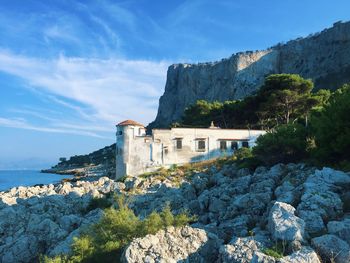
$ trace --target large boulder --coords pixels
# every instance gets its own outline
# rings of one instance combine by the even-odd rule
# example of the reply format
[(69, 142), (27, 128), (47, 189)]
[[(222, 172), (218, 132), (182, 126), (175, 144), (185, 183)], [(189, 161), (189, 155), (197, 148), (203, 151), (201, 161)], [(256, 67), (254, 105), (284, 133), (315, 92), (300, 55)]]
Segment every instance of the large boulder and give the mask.
[(328, 233), (336, 235), (347, 242), (350, 246), (350, 218), (348, 218), (341, 221), (330, 221), (327, 225)]
[(311, 243), (316, 252), (318, 253), (325, 262), (330, 262), (341, 263), (350, 262), (350, 248), (348, 244), (343, 240), (334, 235), (328, 235), (325, 235), (315, 238), (312, 239)]
[(294, 207), (288, 204), (280, 202), (276, 202), (271, 209), (269, 216), (268, 221), (269, 230), (272, 236), (276, 241), (278, 240), (290, 242), (297, 241), (303, 241), (304, 237), (304, 232), (305, 224), (303, 220), (293, 214), (296, 212)]
[(267, 236), (260, 235), (253, 237), (235, 237), (226, 245), (221, 246), (219, 252), (219, 262), (224, 263), (249, 263), (254, 261), (258, 262), (263, 258), (268, 256), (260, 252), (265, 247), (271, 243)]
[(302, 247), (301, 249), (295, 252), (290, 255), (286, 256), (281, 259), (280, 258), (280, 263), (321, 263), (316, 253), (312, 248), (308, 247)]
[(130, 263), (135, 262), (177, 262), (181, 261), (194, 262), (213, 262), (217, 257), (216, 253), (221, 243), (219, 239), (214, 235), (203, 230), (187, 226), (178, 228), (169, 227), (165, 230), (161, 230), (157, 234), (135, 239), (131, 243), (126, 249), (122, 257), (121, 261)]

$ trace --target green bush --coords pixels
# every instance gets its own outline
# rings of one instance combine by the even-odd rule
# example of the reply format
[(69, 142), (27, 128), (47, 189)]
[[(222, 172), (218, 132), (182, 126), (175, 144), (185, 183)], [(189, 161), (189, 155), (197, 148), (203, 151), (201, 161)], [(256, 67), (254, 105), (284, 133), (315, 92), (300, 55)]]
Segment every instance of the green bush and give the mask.
[(246, 147), (244, 147), (237, 149), (234, 153), (234, 157), (239, 161), (241, 161), (247, 158), (249, 158), (253, 157), (253, 154), (251, 149)]
[(113, 198), (115, 199), (115, 207), (105, 208), (103, 216), (99, 222), (93, 225), (82, 233), (80, 237), (74, 238), (72, 246), (72, 254), (53, 258), (44, 257), (41, 261), (46, 263), (67, 262), (118, 262), (124, 247), (130, 243), (135, 238), (142, 237), (148, 234), (154, 234), (160, 230), (170, 226), (182, 226), (187, 224), (195, 219), (186, 213), (182, 213), (177, 215), (173, 215), (168, 204), (160, 213), (153, 212), (142, 220), (134, 214), (134, 213), (127, 205), (124, 196), (118, 196)]
[(307, 137), (307, 131), (305, 127), (299, 124), (288, 124), (279, 126), (273, 131), (265, 134), (259, 137), (256, 142), (257, 144), (253, 149), (253, 153), (259, 161), (266, 165), (273, 165), (277, 163), (284, 163), (297, 162), (307, 157), (307, 150), (308, 146)]
[(342, 86), (342, 88), (334, 92), (329, 100), (329, 102), (323, 109), (312, 116), (311, 121), (312, 132), (314, 136), (316, 146), (313, 152), (313, 156), (322, 164), (331, 164), (342, 167), (346, 169), (350, 161), (350, 119), (349, 115), (350, 111), (350, 84)]
[(95, 209), (99, 208), (103, 209), (106, 208), (111, 207), (112, 203), (108, 196), (106, 196), (104, 197), (98, 198), (96, 197), (90, 200), (90, 201), (87, 207), (86, 208), (86, 213)]

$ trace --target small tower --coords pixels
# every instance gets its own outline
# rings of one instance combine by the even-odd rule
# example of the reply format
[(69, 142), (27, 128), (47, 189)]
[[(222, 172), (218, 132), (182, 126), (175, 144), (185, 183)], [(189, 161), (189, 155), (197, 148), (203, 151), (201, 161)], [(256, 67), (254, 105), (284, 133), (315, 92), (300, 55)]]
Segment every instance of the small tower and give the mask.
[(131, 153), (134, 140), (135, 137), (139, 136), (143, 136), (146, 134), (146, 130), (144, 126), (136, 121), (130, 120), (126, 120), (116, 125), (117, 130), (116, 135), (116, 179), (122, 178), (124, 176), (128, 174), (130, 167), (130, 157), (133, 153)]

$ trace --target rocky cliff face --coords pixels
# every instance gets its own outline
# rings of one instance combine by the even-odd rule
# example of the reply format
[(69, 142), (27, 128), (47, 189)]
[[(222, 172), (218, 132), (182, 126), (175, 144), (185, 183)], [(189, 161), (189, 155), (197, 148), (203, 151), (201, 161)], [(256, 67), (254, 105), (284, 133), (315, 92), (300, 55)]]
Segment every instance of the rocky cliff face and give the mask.
[(337, 88), (342, 84), (350, 81), (350, 22), (337, 22), (333, 27), (311, 36), (290, 41), (285, 44), (279, 44), (269, 49), (261, 51), (238, 53), (220, 61), (211, 63), (189, 64), (179, 64), (171, 65), (168, 70), (165, 91), (159, 102), (158, 114), (154, 122), (150, 124), (149, 128), (164, 127), (180, 119), (185, 108), (200, 99), (212, 101), (217, 100), (222, 101), (240, 99), (252, 94), (261, 86), (266, 75), (277, 73), (295, 73), (307, 78), (311, 78), (315, 83), (316, 89), (324, 88), (331, 89)]

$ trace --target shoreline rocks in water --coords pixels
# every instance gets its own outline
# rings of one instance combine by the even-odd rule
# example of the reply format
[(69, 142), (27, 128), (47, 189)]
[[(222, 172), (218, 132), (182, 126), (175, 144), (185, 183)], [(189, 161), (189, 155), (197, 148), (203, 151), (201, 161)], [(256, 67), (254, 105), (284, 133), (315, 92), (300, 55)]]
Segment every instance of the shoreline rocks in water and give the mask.
[(125, 262), (140, 262), (141, 258), (150, 262), (164, 261), (169, 262), (261, 262), (320, 262), (319, 257), (325, 262), (332, 260), (339, 262), (350, 259), (348, 251), (350, 243), (348, 236), (350, 232), (350, 212), (346, 203), (350, 190), (350, 174), (327, 168), (320, 170), (300, 164), (276, 165), (270, 168), (259, 167), (253, 173), (246, 169), (239, 169), (234, 165), (225, 165), (219, 169), (215, 167), (193, 173), (190, 177), (174, 180), (174, 174), (167, 177), (148, 176), (126, 179), (125, 183), (116, 182), (105, 177), (93, 182), (81, 181), (33, 187), (18, 187), (6, 192), (0, 192), (0, 262), (32, 262), (40, 254), (55, 255), (68, 252), (73, 236), (78, 235), (81, 228), (97, 221), (102, 214), (102, 209), (96, 209), (86, 214), (82, 213), (91, 199), (112, 192), (123, 193), (132, 197), (129, 205), (139, 217), (143, 217), (155, 210), (160, 211), (168, 202), (175, 213), (185, 210), (197, 215), (198, 221), (190, 226), (162, 230), (155, 234), (133, 240), (125, 250), (121, 260)]

